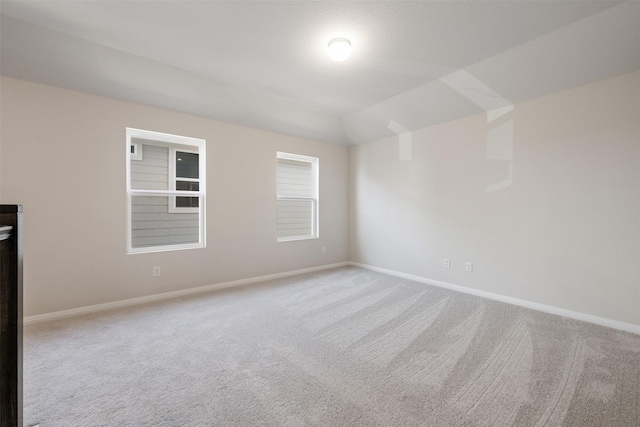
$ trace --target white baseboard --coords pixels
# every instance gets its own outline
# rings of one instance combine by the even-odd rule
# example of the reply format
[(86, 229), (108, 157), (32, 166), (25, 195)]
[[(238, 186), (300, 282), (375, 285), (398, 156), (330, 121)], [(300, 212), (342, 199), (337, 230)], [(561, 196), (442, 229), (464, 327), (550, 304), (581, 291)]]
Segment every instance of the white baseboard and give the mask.
[(291, 271), (261, 276), (214, 284), (206, 286), (175, 291), (124, 300), (82, 307), (66, 310), (25, 317), (23, 320), (24, 325), (28, 325), (46, 321), (102, 311), (168, 299), (189, 295), (234, 287), (286, 277), (334, 268), (343, 267), (350, 264), (347, 262), (337, 263)]
[(622, 322), (556, 307), (493, 293), (465, 287), (449, 283), (391, 270), (354, 262), (348, 262), (349, 265), (382, 273), (414, 281), (486, 298), (543, 312), (583, 321), (603, 326), (638, 334), (640, 334), (640, 325)]
[(640, 334), (640, 325), (631, 324), (556, 307), (466, 287), (449, 283), (355, 262), (342, 262), (332, 264), (285, 272), (214, 284), (206, 286), (175, 291), (101, 304), (25, 317), (23, 325), (28, 325), (46, 321), (130, 306), (195, 294), (234, 287), (328, 269), (342, 267), (349, 265), (415, 281), (456, 291), (527, 308), (625, 331)]

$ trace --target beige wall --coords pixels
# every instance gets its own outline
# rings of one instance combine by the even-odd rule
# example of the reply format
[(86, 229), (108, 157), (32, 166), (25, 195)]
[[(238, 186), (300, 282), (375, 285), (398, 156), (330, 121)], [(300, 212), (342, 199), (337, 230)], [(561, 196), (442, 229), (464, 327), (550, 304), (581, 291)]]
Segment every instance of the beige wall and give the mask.
[[(357, 262), (633, 324), (640, 323), (640, 71), (516, 105), (513, 110), (492, 121), (482, 114), (412, 132), (412, 161), (399, 161), (398, 137), (347, 148), (261, 131), (202, 118), (7, 78), (1, 78), (0, 203), (22, 203), (25, 207), (25, 312), (27, 316), (350, 260)], [(152, 254), (125, 255), (125, 127), (132, 127), (207, 139), (207, 249)], [(320, 157), (321, 236), (318, 240), (276, 243), (275, 160), (276, 150)], [(463, 272), (464, 261), (474, 262), (474, 273)], [(152, 266), (162, 266), (162, 277), (152, 278)], [(441, 267), (444, 257), (451, 258), (451, 269)]]
[[(25, 315), (29, 316), (240, 279), (347, 261), (348, 150), (344, 147), (252, 129), (174, 112), (2, 77), (1, 83), (1, 148), (0, 159), (1, 203), (23, 203), (25, 212)], [(163, 253), (126, 255), (125, 232), (125, 127), (130, 127), (207, 139), (207, 248)], [(320, 157), (320, 239), (303, 241), (276, 243), (276, 186), (275, 168), (277, 151)], [(162, 267), (162, 277), (152, 278), (152, 266)], [(326, 246), (327, 254), (321, 254), (321, 246)]]
[[(350, 148), (350, 256), (352, 261), (494, 293), (633, 324), (640, 325), (640, 71), (515, 105), (513, 110), (494, 120), (482, 114), (412, 132), (412, 161), (400, 161), (398, 136)], [(474, 272), (464, 272), (464, 261), (474, 262)], [(451, 258), (451, 269), (442, 268), (442, 259)]]

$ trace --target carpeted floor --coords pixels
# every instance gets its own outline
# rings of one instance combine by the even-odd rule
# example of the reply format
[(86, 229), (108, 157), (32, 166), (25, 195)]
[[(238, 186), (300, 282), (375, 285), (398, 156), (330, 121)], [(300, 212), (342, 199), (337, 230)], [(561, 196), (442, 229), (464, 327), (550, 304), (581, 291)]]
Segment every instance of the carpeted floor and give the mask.
[(308, 425), (357, 426), (640, 426), (640, 336), (546, 314), (356, 268), (347, 267), (244, 287), (28, 326), (25, 331), (24, 374), (25, 423), (43, 426), (299, 426)]

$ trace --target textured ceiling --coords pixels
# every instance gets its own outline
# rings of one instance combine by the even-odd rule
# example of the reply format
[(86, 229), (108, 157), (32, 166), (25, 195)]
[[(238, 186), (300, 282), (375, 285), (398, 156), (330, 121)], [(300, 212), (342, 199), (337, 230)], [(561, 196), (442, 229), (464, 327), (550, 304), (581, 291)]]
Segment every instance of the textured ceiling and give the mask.
[[(400, 129), (411, 130), (525, 100), (640, 68), (640, 1), (491, 1), (355, 2), (83, 1), (5, 1), (0, 1), (0, 71), (3, 75), (176, 110), (249, 126), (341, 144), (358, 144), (391, 135)], [(325, 53), (326, 41), (335, 36), (348, 36), (355, 50), (351, 58), (341, 63), (332, 62)]]

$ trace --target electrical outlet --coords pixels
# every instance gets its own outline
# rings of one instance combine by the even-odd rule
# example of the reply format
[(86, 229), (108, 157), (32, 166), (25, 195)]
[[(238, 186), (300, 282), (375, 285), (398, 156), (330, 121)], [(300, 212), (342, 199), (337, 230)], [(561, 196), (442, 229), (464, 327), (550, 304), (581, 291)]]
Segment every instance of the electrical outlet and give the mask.
[(468, 272), (472, 272), (473, 270), (473, 263), (471, 262), (465, 262), (465, 271)]
[(321, 250), (322, 254), (326, 254), (327, 250), (326, 252), (326, 248), (324, 245)]
[(450, 268), (450, 259), (448, 258), (444, 258), (443, 261), (443, 267), (446, 268)]
[(153, 268), (153, 277), (157, 277), (161, 276), (161, 270), (160, 266), (156, 266), (154, 267)]

